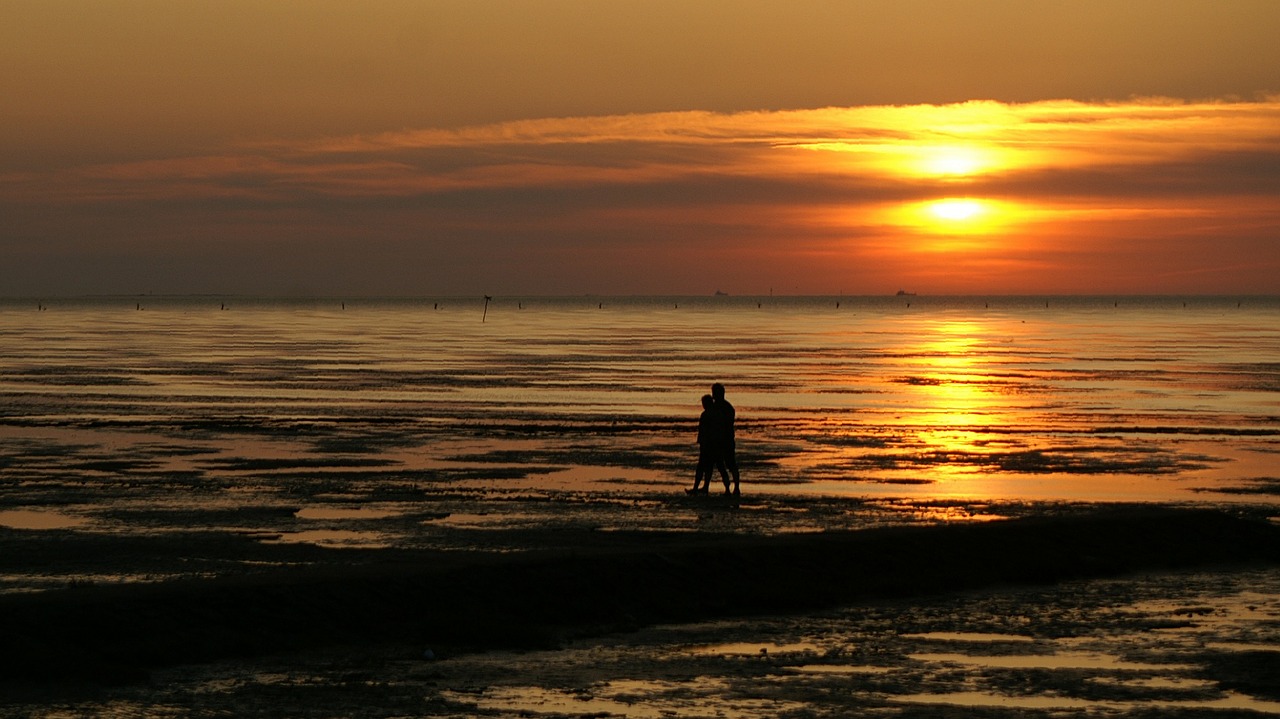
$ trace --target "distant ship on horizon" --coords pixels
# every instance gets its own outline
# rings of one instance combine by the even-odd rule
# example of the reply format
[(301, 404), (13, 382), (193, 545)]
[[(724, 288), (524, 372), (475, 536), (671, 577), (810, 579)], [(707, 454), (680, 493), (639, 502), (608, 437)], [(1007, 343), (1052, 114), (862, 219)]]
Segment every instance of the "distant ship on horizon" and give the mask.
[(896, 294), (898, 296), (914, 296), (917, 294), (914, 292), (908, 292), (903, 289), (899, 289)]
[(714, 296), (728, 296), (728, 293), (722, 291), (718, 289), (714, 292)]

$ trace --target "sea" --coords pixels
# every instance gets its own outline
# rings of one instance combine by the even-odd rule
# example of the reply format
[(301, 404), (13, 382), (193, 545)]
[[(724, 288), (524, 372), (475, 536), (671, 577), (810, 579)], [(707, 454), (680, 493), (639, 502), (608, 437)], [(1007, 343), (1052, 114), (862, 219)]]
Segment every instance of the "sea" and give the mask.
[[(240, 526), (264, 507), (315, 520), (402, 518), (413, 497), (468, 499), (416, 518), (456, 527), (520, 521), (535, 527), (565, 513), (607, 497), (636, 510), (594, 519), (602, 526), (697, 528), (693, 522), (653, 510), (692, 485), (700, 398), (718, 381), (736, 410), (743, 499), (777, 504), (803, 498), (910, 507), (920, 515), (983, 517), (989, 504), (1141, 502), (1275, 506), (1280, 495), (1280, 296), (838, 296), (281, 298), (148, 295), (0, 300), (0, 527), (117, 531), (207, 521), (191, 513), (220, 511), (218, 522)], [(370, 536), (354, 528), (339, 536), (357, 544)], [(815, 529), (787, 523), (780, 510), (775, 528)]]
[[(282, 298), (148, 295), (0, 300), (0, 600), (16, 605), (97, 584), (145, 594), (153, 583), (378, 566), (418, 566), (446, 554), (655, 547), (716, 533), (763, 536), (914, 524), (976, 522), (1131, 505), (1207, 506), (1271, 522), (1280, 521), (1280, 297), (841, 296)], [(1049, 587), (1001, 588), (776, 617), (726, 617), (569, 641), (541, 651), (452, 652), (415, 635), (395, 643), (158, 668), (145, 681), (81, 696), (0, 697), (0, 716), (561, 716), (918, 716), (981, 710), (1032, 716), (1088, 711), (1117, 715), (1280, 713), (1273, 679), (1280, 573), (1265, 568), (1073, 581)], [(718, 381), (735, 407), (741, 496), (690, 495), (701, 397)], [(225, 607), (226, 615), (276, 616), (253, 607)]]

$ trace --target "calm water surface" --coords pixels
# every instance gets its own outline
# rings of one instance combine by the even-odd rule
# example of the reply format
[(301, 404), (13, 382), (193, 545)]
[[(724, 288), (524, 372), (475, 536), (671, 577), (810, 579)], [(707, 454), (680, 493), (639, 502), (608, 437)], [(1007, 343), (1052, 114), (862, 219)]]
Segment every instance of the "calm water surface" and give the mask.
[[(199, 471), (279, 461), (281, 468), (375, 467), (381, 471), (441, 472), (503, 466), (513, 484), (606, 479), (684, 483), (694, 454), (691, 440), (700, 397), (714, 380), (724, 382), (738, 410), (740, 452), (753, 493), (915, 494), (970, 498), (1193, 499), (1208, 489), (1254, 498), (1280, 479), (1280, 298), (1131, 298), (522, 298), (393, 300), (293, 300), (145, 297), (50, 301), (8, 301), (0, 306), (0, 431), (27, 448), (56, 434), (78, 461), (127, 474), (137, 457), (111, 455), (111, 446), (161, 445), (171, 451), (147, 452), (147, 471)], [(35, 468), (9, 443), (9, 468)]]

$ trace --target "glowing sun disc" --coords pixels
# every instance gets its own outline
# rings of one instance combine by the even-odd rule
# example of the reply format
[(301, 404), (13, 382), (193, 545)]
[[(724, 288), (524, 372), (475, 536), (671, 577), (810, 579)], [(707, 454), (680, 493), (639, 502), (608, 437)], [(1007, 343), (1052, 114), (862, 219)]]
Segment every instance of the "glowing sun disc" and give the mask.
[(979, 150), (972, 148), (942, 148), (927, 155), (923, 163), (923, 169), (926, 174), (940, 176), (968, 176), (978, 173), (992, 162)]
[(928, 211), (938, 219), (958, 222), (972, 219), (983, 213), (983, 207), (981, 203), (971, 200), (945, 200), (929, 204)]

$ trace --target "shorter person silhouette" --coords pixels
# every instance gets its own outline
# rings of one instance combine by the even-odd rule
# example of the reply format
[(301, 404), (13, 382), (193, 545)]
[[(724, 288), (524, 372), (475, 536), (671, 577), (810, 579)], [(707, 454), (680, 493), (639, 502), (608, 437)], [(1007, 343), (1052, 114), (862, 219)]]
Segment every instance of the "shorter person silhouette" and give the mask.
[(713, 470), (718, 468), (727, 492), (729, 487), (729, 476), (723, 457), (724, 440), (723, 413), (718, 410), (712, 395), (704, 395), (701, 400), (703, 411), (700, 415), (697, 438), (699, 446), (699, 456), (695, 472), (695, 481), (692, 489), (686, 490), (687, 494), (708, 494)]

